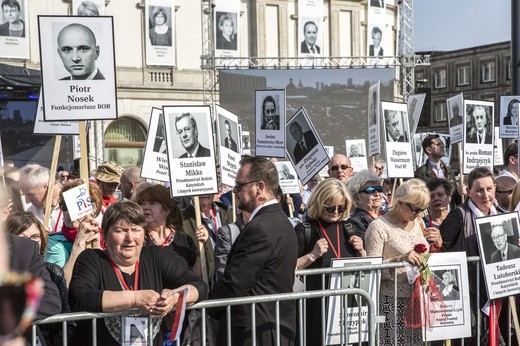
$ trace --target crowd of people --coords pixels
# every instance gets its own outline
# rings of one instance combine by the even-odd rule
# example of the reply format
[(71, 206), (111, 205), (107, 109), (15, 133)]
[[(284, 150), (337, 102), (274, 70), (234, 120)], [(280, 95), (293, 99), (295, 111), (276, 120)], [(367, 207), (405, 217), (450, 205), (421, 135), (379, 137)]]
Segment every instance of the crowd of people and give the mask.
[[(89, 181), (83, 181), (72, 171), (61, 169), (55, 173), (35, 163), (19, 168), (4, 166), (0, 199), (1, 223), (7, 238), (11, 270), (27, 271), (43, 279), (45, 290), (36, 319), (71, 311), (116, 312), (134, 308), (141, 311), (131, 318), (150, 315), (152, 326), (140, 319), (152, 332), (156, 346), (168, 338), (174, 322), (175, 307), (182, 291), (188, 304), (207, 299), (222, 299), (294, 292), (295, 269), (331, 267), (331, 259), (354, 257), (382, 257), (385, 263), (404, 261), (418, 267), (424, 259), (413, 247), (422, 243), (427, 252), (465, 251), (468, 256), (479, 256), (474, 218), (517, 210), (520, 204), (520, 188), (518, 173), (518, 146), (514, 142), (505, 149), (505, 169), (496, 176), (486, 168), (477, 167), (468, 175), (467, 187), (441, 159), (444, 155), (444, 145), (438, 135), (429, 135), (421, 142), (427, 161), (415, 171), (415, 178), (393, 184), (383, 177), (384, 160), (374, 161), (368, 170), (354, 172), (349, 157), (342, 154), (333, 154), (327, 168), (328, 177), (314, 176), (301, 191), (301, 204), (289, 215), (286, 196), (280, 191), (279, 173), (271, 160), (243, 155), (233, 188), (229, 191), (223, 188), (215, 195), (197, 196), (198, 204), (191, 197), (172, 198), (168, 187), (141, 178), (139, 167), (122, 168), (115, 163), (105, 162), (92, 171)], [(303, 335), (308, 346), (324, 344), (322, 300), (310, 299), (305, 302), (306, 317), (304, 334), (298, 331), (297, 316), (301, 311), (294, 302), (261, 303), (256, 306), (256, 343), (264, 345), (275, 344), (278, 337), (281, 345), (291, 345)], [(422, 342), (421, 330), (405, 327), (404, 314), (394, 312), (406, 309), (412, 290), (404, 269), (383, 270), (379, 291), (379, 311), (386, 317), (379, 334), (380, 345), (392, 344), (396, 333), (398, 344)], [(225, 308), (212, 308), (207, 311), (213, 320), (207, 327), (214, 331), (216, 343), (249, 344), (252, 337), (251, 306), (234, 306), (228, 319)], [(87, 182), (93, 211), (73, 221), (63, 194)], [(121, 332), (123, 322), (117, 318), (108, 318), (97, 324), (97, 342), (106, 345), (123, 343), (129, 336)], [(69, 323), (66, 336), (73, 345), (92, 344), (91, 324), (79, 321)], [(42, 325), (37, 328), (37, 337), (42, 344), (53, 345), (63, 338), (60, 326)], [(305, 279), (305, 290), (328, 289), (330, 277), (310, 276)], [(476, 315), (488, 297), (482, 279), (480, 288), (470, 279), (470, 294), (480, 293), (481, 306), (471, 305)], [(469, 278), (474, 278), (479, 267), (469, 264)], [(185, 322), (185, 336), (193, 332)], [(231, 192), (235, 195), (236, 203), (232, 204)], [(145, 330), (137, 328), (134, 337)], [(476, 331), (470, 342), (476, 342)]]

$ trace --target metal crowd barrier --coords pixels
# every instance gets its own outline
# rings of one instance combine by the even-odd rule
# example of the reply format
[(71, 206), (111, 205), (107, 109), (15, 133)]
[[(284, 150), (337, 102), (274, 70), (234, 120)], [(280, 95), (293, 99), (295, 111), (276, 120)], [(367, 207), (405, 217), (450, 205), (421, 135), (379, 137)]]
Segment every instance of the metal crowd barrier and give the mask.
[[(379, 309), (371, 298), (368, 293), (361, 289), (350, 288), (329, 289), (325, 286), (323, 290), (249, 297), (245, 297), (217, 300), (207, 300), (189, 307), (187, 309), (198, 309), (202, 312), (201, 327), (202, 345), (206, 345), (207, 315), (207, 309), (215, 307), (226, 307), (227, 326), (230, 325), (232, 306), (248, 304), (252, 306), (251, 325), (256, 326), (255, 309), (257, 304), (272, 302), (276, 303), (276, 327), (277, 345), (280, 345), (280, 317), (279, 302), (293, 300), (301, 313), (297, 317), (299, 345), (305, 345), (305, 301), (312, 299), (321, 299), (322, 323), (322, 335), (325, 339), (326, 329), (325, 306), (327, 297), (341, 296), (341, 309), (343, 313), (348, 306), (346, 302), (348, 296), (360, 297), (368, 309), (367, 325), (368, 333), (368, 345), (378, 345), (376, 324), (385, 323), (384, 316), (379, 316)], [(96, 330), (97, 320), (102, 318), (135, 314), (137, 309), (116, 313), (93, 313), (81, 312), (56, 315), (33, 323), (32, 332), (33, 345), (36, 345), (36, 326), (54, 323), (62, 323), (63, 345), (67, 345), (67, 321), (92, 320), (92, 335), (93, 345), (97, 345), (96, 340)], [(339, 273), (341, 279), (348, 273), (355, 272), (380, 271), (384, 269), (403, 268), (402, 262), (376, 265), (358, 265), (354, 268), (345, 267), (297, 270), (296, 275), (305, 279), (311, 275), (322, 275), (322, 286), (327, 281), (327, 277), (334, 273)], [(397, 306), (397, 274), (394, 270), (394, 307)], [(480, 327), (482, 323), (480, 314), (477, 314), (477, 340), (481, 339)], [(477, 277), (468, 280), (476, 279), (476, 287), (479, 287), (480, 278), (478, 267), (481, 263), (477, 263)], [(468, 263), (480, 262), (479, 257), (468, 257)], [(153, 343), (152, 328), (149, 328), (148, 340), (150, 345)], [(342, 331), (347, 330), (347, 319), (343, 317)], [(480, 297), (478, 289), (475, 299), (478, 307)], [(397, 335), (394, 331), (393, 345), (397, 345)], [(346, 345), (345, 336), (341, 335), (341, 345)], [(253, 346), (255, 343), (255, 327), (252, 331)], [(229, 340), (232, 331), (228, 328), (226, 332)], [(358, 320), (358, 331), (361, 332), (361, 324)], [(394, 325), (392, 330), (396, 331), (400, 326)], [(361, 341), (355, 344), (363, 345)], [(227, 345), (232, 345), (230, 340)], [(393, 313), (397, 313), (396, 308)], [(361, 320), (361, 314), (358, 315)]]

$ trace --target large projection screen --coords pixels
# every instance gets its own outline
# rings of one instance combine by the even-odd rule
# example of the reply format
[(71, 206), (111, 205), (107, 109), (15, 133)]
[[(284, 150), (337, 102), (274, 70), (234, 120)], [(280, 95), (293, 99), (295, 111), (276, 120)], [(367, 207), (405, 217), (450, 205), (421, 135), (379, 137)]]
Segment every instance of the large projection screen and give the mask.
[(381, 101), (393, 101), (394, 71), (389, 68), (366, 68), (364, 69), (319, 69), (277, 70), (219, 70), (219, 77), (220, 105), (238, 115), (238, 120), (242, 125), (244, 131), (250, 131), (251, 139), (255, 134), (255, 90), (262, 89), (286, 89), (286, 104), (287, 120), (289, 120), (300, 107), (304, 106), (307, 111), (325, 146), (334, 146), (334, 153), (346, 153), (345, 140), (350, 139), (366, 139), (368, 130), (368, 91), (370, 86), (379, 80), (381, 84)]

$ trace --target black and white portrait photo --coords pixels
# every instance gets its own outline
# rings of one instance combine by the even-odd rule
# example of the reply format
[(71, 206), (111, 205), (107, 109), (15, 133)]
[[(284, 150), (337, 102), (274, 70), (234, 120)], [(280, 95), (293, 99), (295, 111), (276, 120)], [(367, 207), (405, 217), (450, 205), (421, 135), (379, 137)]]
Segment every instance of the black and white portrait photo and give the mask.
[(291, 123), (289, 129), (290, 133), (294, 141), (294, 145), (292, 151), (293, 156), (296, 163), (300, 162), (318, 143), (315, 134), (309, 129), (304, 129), (301, 122), (295, 121)]
[(148, 34), (149, 39), (152, 46), (172, 46), (172, 29), (171, 24), (172, 8), (164, 6), (149, 6), (149, 26), (150, 28)]
[(457, 280), (458, 272), (455, 270), (445, 269), (447, 270), (438, 270), (432, 271), (432, 275), (434, 276), (435, 282), (439, 291), (443, 301), (449, 301), (460, 300), (460, 289)]
[(238, 142), (238, 127), (237, 123), (223, 116), (222, 115), (219, 119), (220, 145), (226, 148), (231, 150), (237, 154), (239, 149)]
[(448, 111), (449, 115), (449, 125), (450, 127), (454, 127), (459, 125), (462, 124), (463, 116), (462, 118), (461, 108), (462, 106), (457, 101), (453, 100), (453, 101), (448, 103), (449, 109)]
[(164, 118), (162, 113), (162, 109), (153, 107), (150, 116), (149, 128), (146, 145), (142, 161), (141, 172), (142, 177), (161, 181), (165, 182), (169, 182), (169, 172), (167, 152), (167, 135)]
[(407, 125), (403, 122), (407, 119), (404, 116), (404, 112), (388, 109), (384, 111), (386, 132), (386, 136), (387, 142), (408, 142), (408, 134), (406, 130)]
[(276, 105), (280, 103), (276, 101), (275, 98), (278, 99), (279, 95), (267, 95), (262, 102), (262, 113), (263, 115), (261, 129), (264, 130), (280, 130), (280, 116), (278, 112), (279, 106)]
[(369, 56), (382, 56), (384, 55), (382, 45), (383, 33), (380, 27), (376, 26), (374, 26), (371, 30), (371, 43), (369, 46)]
[(227, 12), (222, 12), (216, 11), (216, 17), (217, 19), (215, 23), (216, 27), (216, 49), (221, 50), (237, 50), (237, 13)]
[(26, 37), (26, 24), (24, 20), (24, 13), (23, 2), (28, 0), (2, 0), (1, 4), (2, 14), (2, 19), (0, 23), (0, 36), (21, 37)]
[(166, 154), (166, 140), (165, 129), (164, 118), (162, 114), (160, 114), (158, 118), (158, 121), (156, 129), (153, 151), (159, 153)]
[(348, 154), (349, 158), (361, 157), (365, 157), (364, 150), (364, 146), (363, 148), (362, 144), (356, 143), (352, 143), (348, 148)]
[(320, 33), (319, 32), (319, 28), (317, 24), (319, 19), (314, 19), (312, 20), (308, 20), (304, 22), (302, 31), (303, 35), (303, 39), (300, 44), (300, 53), (309, 54), (313, 54), (317, 55), (321, 54), (321, 47), (317, 44)]
[(501, 96), (500, 98), (499, 137), (502, 138), (510, 138), (514, 139), (518, 138), (519, 120), (520, 96), (510, 95), (506, 96)]
[(471, 104), (466, 107), (466, 143), (485, 144), (492, 144), (493, 133), (492, 112), (491, 107), (480, 104)]
[[(175, 116), (175, 130), (178, 136), (178, 139), (185, 150), (178, 158), (182, 158), (209, 157), (211, 154), (210, 149), (201, 144), (199, 140), (199, 130), (197, 122), (193, 114), (186, 112)], [(201, 132), (205, 133), (206, 131)]]
[(288, 163), (282, 163), (276, 166), (278, 173), (279, 179), (282, 180), (287, 180), (294, 179), (295, 177), (291, 172), (288, 166)]
[(60, 78), (60, 80), (104, 80), (105, 77), (95, 64), (100, 54), (100, 47), (97, 42), (94, 34), (88, 26), (78, 23), (73, 23), (67, 25), (59, 31), (57, 39), (57, 53), (64, 67), (69, 72), (67, 76)]
[(377, 124), (377, 120), (379, 113), (379, 109), (378, 94), (377, 89), (374, 88), (374, 90), (371, 89), (369, 93), (369, 126), (373, 126)]
[(380, 8), (384, 8), (385, 6), (385, 0), (370, 0), (370, 6), (373, 7)]

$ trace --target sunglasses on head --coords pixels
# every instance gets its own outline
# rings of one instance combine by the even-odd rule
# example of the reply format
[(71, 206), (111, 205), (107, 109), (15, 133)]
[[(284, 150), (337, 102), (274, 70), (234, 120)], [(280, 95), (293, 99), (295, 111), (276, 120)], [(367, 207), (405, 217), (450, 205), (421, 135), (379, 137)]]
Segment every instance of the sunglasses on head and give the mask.
[(369, 186), (364, 189), (360, 190), (359, 193), (372, 194), (373, 194), (376, 192), (380, 193), (383, 192), (383, 187), (380, 185), (376, 186)]
[(335, 213), (336, 211), (340, 214), (346, 211), (346, 206), (342, 205), (331, 205), (329, 206), (325, 205), (324, 207), (327, 212), (330, 213)]
[(33, 278), (29, 273), (21, 274), (13, 272), (8, 272), (0, 275), (0, 306), (1, 310), (0, 319), (0, 344), (24, 334), (26, 329), (30, 327), (32, 322), (36, 315), (37, 310), (44, 292), (44, 284), (42, 279), (38, 278)]
[(344, 164), (340, 165), (338, 165), (332, 166), (330, 168), (330, 170), (335, 171), (339, 170), (340, 167), (342, 171), (343, 170), (352, 169), (352, 166)]

